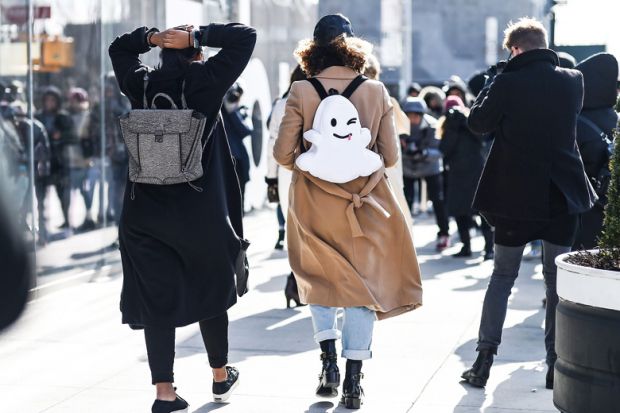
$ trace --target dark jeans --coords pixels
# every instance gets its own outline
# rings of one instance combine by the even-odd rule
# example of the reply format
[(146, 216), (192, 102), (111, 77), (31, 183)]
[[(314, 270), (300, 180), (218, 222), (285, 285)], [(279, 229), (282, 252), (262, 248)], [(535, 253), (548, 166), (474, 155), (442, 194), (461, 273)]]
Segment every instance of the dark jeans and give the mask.
[(70, 178), (68, 170), (61, 169), (54, 172), (52, 174), (49, 178), (49, 183), (54, 186), (61, 205), (61, 208), (65, 224), (69, 225), (69, 220), (68, 216), (70, 197)]
[[(537, 231), (530, 231), (529, 236), (521, 229), (528, 227), (526, 222), (522, 226), (507, 229), (498, 225), (495, 233), (496, 237), (494, 267), (484, 300), (477, 351), (491, 349), (496, 353), (501, 341), (502, 330), (506, 315), (508, 299), (518, 274), (523, 253), (526, 243), (539, 238), (543, 240), (543, 272), (547, 298), (545, 324), (545, 344), (547, 355), (546, 360), (549, 365), (553, 365), (557, 357), (555, 350), (555, 317), (558, 300), (556, 285), (557, 268), (554, 259), (559, 255), (570, 251), (573, 242), (576, 225), (576, 216), (563, 216), (551, 221), (547, 225), (537, 224), (529, 224)], [(520, 245), (502, 245), (501, 240), (514, 244), (518, 241)]]
[[(175, 328), (167, 328), (145, 327), (144, 331), (148, 357), (149, 366), (151, 371), (152, 383), (170, 383), (174, 382), (173, 368), (175, 352)], [(212, 368), (221, 368), (227, 365), (228, 347), (228, 317), (226, 312), (223, 315), (199, 322), (202, 337), (208, 355), (209, 363)]]
[(127, 180), (128, 170), (128, 162), (118, 162), (112, 161), (110, 164), (111, 169), (108, 173), (107, 179), (108, 183), (108, 205), (107, 212), (109, 216), (113, 216), (116, 226), (120, 224), (121, 213), (123, 204), (125, 188)]
[(284, 230), (285, 228), (286, 223), (284, 215), (280, 204), (278, 204), (276, 212), (277, 212), (277, 218), (280, 230)]
[[(443, 179), (442, 173), (422, 178), (426, 181), (428, 198), (432, 203), (437, 225), (439, 229), (438, 236), (449, 236), (449, 221), (445, 203)], [(412, 206), (414, 194), (414, 188), (413, 186), (416, 180), (415, 178), (408, 178), (404, 177), (404, 190), (406, 199), (410, 207)]]

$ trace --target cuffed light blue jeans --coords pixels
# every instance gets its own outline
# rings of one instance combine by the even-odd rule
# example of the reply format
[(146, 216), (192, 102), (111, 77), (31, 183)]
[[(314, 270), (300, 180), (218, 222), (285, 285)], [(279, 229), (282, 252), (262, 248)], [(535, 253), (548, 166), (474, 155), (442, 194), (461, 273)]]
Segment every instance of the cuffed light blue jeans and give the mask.
[(366, 360), (372, 358), (372, 353), (370, 350), (374, 325), (376, 318), (376, 313), (365, 307), (350, 307), (342, 308), (344, 314), (342, 326), (342, 332), (338, 329), (337, 318), (337, 314), (340, 308), (336, 307), (328, 307), (317, 305), (309, 305), (311, 313), (314, 331), (314, 338), (317, 343), (326, 340), (342, 338), (342, 347), (343, 345), (342, 357), (351, 360)]

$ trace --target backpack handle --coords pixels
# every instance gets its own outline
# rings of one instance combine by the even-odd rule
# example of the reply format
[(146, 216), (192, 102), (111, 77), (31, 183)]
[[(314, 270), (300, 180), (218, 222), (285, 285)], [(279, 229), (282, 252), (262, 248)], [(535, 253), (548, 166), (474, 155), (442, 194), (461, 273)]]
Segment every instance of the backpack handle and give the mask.
[[(146, 95), (146, 91), (148, 86), (149, 80), (148, 73), (145, 73), (143, 80), (143, 109), (149, 109), (148, 101)], [(171, 97), (169, 95), (162, 93), (157, 93), (152, 100), (151, 109), (157, 109), (154, 102), (157, 97), (164, 97), (170, 101), (174, 110), (177, 110), (178, 108)], [(185, 79), (182, 83), (181, 97), (182, 109), (188, 109), (185, 94)]]
[(168, 95), (162, 92), (158, 93), (153, 97), (151, 105), (151, 109), (157, 109), (157, 107), (155, 103), (155, 100), (159, 97), (161, 97), (167, 99), (171, 104), (173, 110), (177, 110), (178, 108), (173, 99)]

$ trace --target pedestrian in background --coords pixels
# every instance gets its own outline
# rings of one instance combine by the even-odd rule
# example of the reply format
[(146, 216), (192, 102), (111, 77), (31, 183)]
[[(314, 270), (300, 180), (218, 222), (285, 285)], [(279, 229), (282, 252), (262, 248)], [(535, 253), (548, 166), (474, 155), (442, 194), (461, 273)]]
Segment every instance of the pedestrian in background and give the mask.
[(41, 122), (45, 127), (50, 143), (51, 154), (50, 175), (49, 185), (53, 185), (60, 201), (64, 222), (60, 226), (61, 229), (70, 229), (69, 219), (70, 187), (70, 163), (68, 158), (70, 154), (69, 146), (75, 143), (76, 139), (75, 137), (73, 121), (71, 117), (62, 107), (62, 95), (59, 89), (54, 86), (49, 86), (44, 89), (42, 96), (42, 108), (35, 114), (35, 118)]
[(598, 239), (603, 228), (604, 210), (607, 200), (607, 191), (611, 177), (609, 162), (613, 148), (612, 143), (615, 129), (618, 125), (618, 114), (613, 110), (617, 99), (616, 84), (618, 77), (618, 62), (613, 55), (604, 53), (594, 55), (575, 66), (584, 76), (584, 100), (583, 109), (577, 120), (577, 142), (587, 175), (599, 198), (592, 209), (580, 214), (579, 225), (573, 249), (594, 249), (598, 244)]
[(427, 106), (422, 98), (408, 98), (403, 107), (403, 111), (407, 114), (410, 122), (410, 135), (401, 141), (403, 156), (404, 193), (408, 203), (412, 205), (414, 198), (414, 180), (425, 179), (428, 197), (432, 202), (435, 218), (438, 228), (436, 250), (441, 251), (449, 246), (449, 221), (445, 203), (443, 173), (443, 156), (439, 148), (439, 141), (436, 135), (436, 119), (427, 114)]
[[(360, 79), (372, 49), (370, 44), (354, 36), (350, 21), (342, 15), (328, 15), (319, 20), (315, 28), (313, 39), (302, 41), (295, 53), (304, 72), (315, 80), (294, 82), (291, 88), (274, 150), (274, 157), (283, 166), (293, 171), (287, 227), (287, 237), (290, 263), (298, 282), (301, 301), (310, 304), (316, 343), (321, 347), (322, 370), (316, 392), (318, 396), (336, 397), (340, 381), (336, 350), (336, 340), (343, 336), (342, 356), (347, 359), (341, 402), (348, 408), (360, 408), (363, 395), (361, 385), (363, 361), (372, 358), (371, 345), (375, 318), (386, 319), (414, 309), (421, 305), (421, 286), (419, 269), (411, 237), (403, 215), (386, 179), (383, 166), (369, 176), (362, 176), (341, 185), (320, 179), (296, 167), (297, 158), (310, 149), (310, 143), (301, 136), (313, 127), (313, 121), (323, 93), (330, 89), (342, 93), (355, 79), (358, 86), (348, 100), (358, 112), (359, 119), (353, 117), (348, 121), (370, 129), (371, 141), (367, 147), (381, 155), (386, 167), (393, 167), (398, 157), (391, 100), (385, 86), (378, 81)], [(340, 308), (344, 309), (342, 334), (337, 327), (337, 314)], [(334, 117), (330, 123), (334, 125), (338, 122)]]
[(588, 211), (596, 200), (596, 195), (586, 176), (576, 143), (576, 121), (583, 104), (583, 77), (579, 71), (560, 68), (557, 54), (548, 48), (546, 31), (541, 23), (533, 19), (524, 18), (508, 26), (505, 32), (504, 47), (511, 51), (512, 58), (505, 64), (493, 66), (488, 73), (488, 83), (478, 96), (469, 116), (469, 126), (476, 133), (494, 133), (495, 140), (479, 183), (473, 206), (495, 227), (495, 250), (494, 267), (484, 300), (477, 350), (478, 356), (472, 368), (463, 373), (462, 378), (473, 386), (485, 387), (492, 363), (500, 343), (509, 297), (518, 273), (524, 247), (529, 241), (543, 239), (543, 273), (545, 281), (547, 302), (545, 324), (545, 341), (548, 369), (546, 380), (547, 388), (553, 388), (553, 371), (557, 355), (555, 351), (555, 314), (557, 302), (555, 257), (572, 249), (578, 222), (578, 214)]
[(225, 97), (222, 113), (223, 124), (227, 135), (232, 155), (235, 161), (235, 167), (239, 181), (243, 202), (245, 198), (245, 188), (250, 179), (250, 160), (249, 155), (243, 141), (252, 133), (252, 129), (247, 122), (247, 107), (242, 106), (240, 102), (244, 92), (239, 83), (235, 83), (228, 91)]
[[(45, 202), (50, 171), (50, 143), (44, 126), (36, 119), (30, 119), (27, 112), (27, 106), (25, 102), (18, 100), (14, 100), (9, 104), (10, 114), (10, 119), (13, 123), (18, 133), (24, 149), (29, 147), (27, 146), (32, 132), (33, 139), (34, 181), (35, 195), (37, 200), (38, 222), (38, 233), (37, 244), (44, 247), (48, 241), (47, 236)], [(27, 205), (24, 211), (30, 210), (31, 201), (31, 191), (27, 191), (24, 205)], [(28, 162), (27, 155), (27, 149), (24, 153), (24, 162)]]
[[(102, 226), (104, 213), (109, 224), (119, 225), (128, 171), (128, 154), (122, 136), (118, 118), (127, 113), (131, 108), (129, 101), (120, 91), (114, 73), (110, 72), (106, 74), (104, 82), (104, 108), (103, 112), (105, 124), (105, 150), (103, 162), (108, 166), (105, 176), (105, 182), (107, 186), (107, 206), (99, 211), (98, 222)], [(89, 123), (89, 134), (92, 141), (96, 143), (94, 147), (94, 154), (89, 172), (90, 180), (101, 181), (101, 149), (99, 143), (101, 136), (101, 102), (96, 102), (91, 113), (91, 119)], [(118, 248), (118, 242), (114, 242), (114, 248)]]
[[(395, 133), (394, 138), (397, 144), (399, 151), (399, 156), (395, 165), (386, 169), (386, 173), (394, 194), (397, 199), (409, 228), (412, 232), (413, 228), (413, 222), (410, 208), (404, 193), (403, 171), (402, 160), (402, 149), (400, 143), (400, 139), (408, 136), (410, 130), (408, 117), (402, 110), (400, 105), (394, 97), (390, 97), (392, 104), (395, 123)], [(372, 54), (368, 56), (368, 62), (364, 75), (371, 79), (379, 81), (381, 71), (381, 67), (377, 58)]]
[[(443, 112), (443, 107), (446, 96), (444, 92), (440, 88), (433, 86), (426, 86), (420, 91), (419, 97), (423, 99), (427, 107), (427, 113), (436, 119), (442, 116)], [(403, 102), (403, 106), (404, 106), (406, 102)]]
[(73, 135), (76, 139), (65, 147), (68, 153), (70, 184), (70, 191), (78, 190), (83, 199), (85, 207), (85, 217), (83, 223), (78, 227), (78, 231), (84, 232), (95, 229), (95, 223), (91, 215), (91, 210), (93, 202), (96, 180), (92, 174), (89, 174), (92, 163), (92, 159), (95, 153), (96, 140), (93, 140), (90, 134), (90, 128), (91, 114), (89, 97), (87, 91), (81, 88), (70, 88), (68, 95), (68, 110), (73, 122), (74, 131)]
[[(191, 27), (179, 27), (160, 32), (154, 28), (140, 27), (115, 39), (108, 50), (121, 91), (129, 98), (133, 109), (148, 109), (143, 102), (151, 102), (161, 93), (166, 93), (179, 108), (185, 99), (188, 107), (203, 114), (207, 120), (201, 142), (204, 146), (202, 160), (203, 176), (192, 182), (193, 186), (205, 189), (199, 192), (186, 183), (171, 185), (131, 184), (126, 191), (119, 230), (123, 275), (121, 299), (122, 322), (136, 328), (143, 328), (152, 380), (157, 394), (152, 409), (153, 413), (187, 412), (188, 404), (175, 393), (173, 371), (176, 328), (198, 322), (213, 374), (212, 392), (215, 402), (225, 402), (238, 383), (239, 371), (228, 365), (228, 309), (236, 303), (235, 269), (242, 247), (243, 234), (241, 193), (226, 135), (218, 115), (225, 95), (247, 65), (255, 45), (256, 31), (239, 23), (205, 25), (195, 30)], [(138, 57), (155, 47), (161, 48), (161, 65), (154, 69), (144, 65)], [(201, 46), (220, 48), (220, 52), (204, 62)], [(171, 104), (162, 98), (159, 107), (170, 108)]]
[[(472, 257), (470, 230), (474, 224), (472, 204), (474, 196), (484, 165), (484, 159), (482, 153), (482, 136), (473, 133), (466, 124), (469, 111), (458, 96), (448, 96), (445, 102), (445, 115), (438, 121), (438, 135), (440, 139), (439, 147), (444, 157), (445, 166), (447, 177), (447, 208), (449, 215), (455, 218), (462, 247), (460, 251), (452, 256), (458, 258)], [(484, 252), (484, 260), (493, 259), (493, 236), (491, 228), (483, 219), (481, 227), (485, 241)]]
[[(285, 111), (286, 104), (293, 83), (297, 81), (306, 80), (306, 75), (298, 64), (291, 73), (289, 86), (283, 96), (275, 101), (273, 107), (269, 123), (269, 132), (270, 138), (268, 148), (268, 173), (266, 179), (268, 186), (268, 192), (277, 196), (279, 210), (278, 214), (280, 227), (278, 240), (276, 245), (276, 249), (283, 249), (283, 244), (285, 240), (285, 232), (286, 218), (288, 215), (289, 193), (292, 177), (292, 173), (289, 169), (279, 166), (273, 155), (273, 151), (280, 127)], [(287, 308), (291, 306), (290, 302), (293, 301), (299, 306), (303, 305), (300, 300), (297, 283), (292, 271), (288, 276), (284, 291)]]
[(413, 82), (408, 86), (407, 91), (407, 95), (405, 99), (408, 97), (417, 97), (419, 96), (422, 89), (421, 85), (417, 82)]
[(470, 106), (472, 100), (467, 85), (462, 78), (456, 75), (453, 75), (445, 82), (442, 90), (445, 93), (446, 97), (451, 96), (458, 96), (461, 100), (466, 106)]

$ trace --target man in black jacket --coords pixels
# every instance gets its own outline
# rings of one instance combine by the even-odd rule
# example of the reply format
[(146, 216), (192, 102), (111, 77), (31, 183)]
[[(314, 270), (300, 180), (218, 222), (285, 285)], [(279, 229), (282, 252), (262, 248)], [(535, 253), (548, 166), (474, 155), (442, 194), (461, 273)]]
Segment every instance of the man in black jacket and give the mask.
[(469, 128), (478, 133), (494, 133), (495, 139), (481, 178), (473, 204), (495, 227), (495, 249), (494, 270), (485, 296), (477, 350), (479, 355), (472, 368), (463, 374), (463, 379), (472, 385), (482, 388), (486, 385), (493, 359), (499, 345), (509, 296), (517, 276), (524, 247), (531, 240), (543, 239), (543, 273), (545, 281), (547, 302), (545, 326), (545, 340), (548, 368), (546, 388), (553, 388), (553, 368), (557, 356), (555, 352), (555, 314), (557, 303), (555, 257), (570, 250), (575, 236), (579, 214), (590, 209), (597, 198), (587, 178), (576, 143), (576, 121), (583, 104), (583, 77), (578, 71), (560, 68), (557, 54), (547, 48), (547, 34), (542, 24), (532, 19), (522, 19), (505, 30), (504, 47), (510, 50), (512, 56), (500, 74), (496, 65), (489, 71), (487, 84), (476, 99), (469, 118)]

